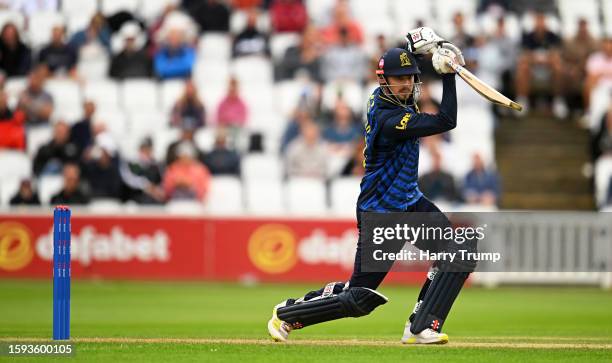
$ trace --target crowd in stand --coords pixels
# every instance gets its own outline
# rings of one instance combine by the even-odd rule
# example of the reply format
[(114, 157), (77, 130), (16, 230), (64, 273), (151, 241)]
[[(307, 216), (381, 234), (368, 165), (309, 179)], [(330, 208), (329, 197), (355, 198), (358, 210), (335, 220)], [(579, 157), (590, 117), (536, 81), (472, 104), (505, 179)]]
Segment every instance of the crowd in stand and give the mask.
[[(34, 153), (32, 165), (33, 178), (51, 174), (63, 175), (64, 188), (52, 198), (52, 203), (80, 204), (98, 198), (114, 198), (146, 204), (160, 204), (172, 199), (205, 200), (210, 190), (210, 176), (227, 175), (240, 176), (242, 158), (246, 152), (261, 151), (254, 137), (247, 137), (251, 145), (241, 150), (237, 141), (247, 133), (251, 111), (240, 89), (241, 79), (229, 76), (226, 96), (217, 104), (209, 104), (192, 78), (198, 59), (198, 40), (201, 35), (213, 32), (230, 33), (231, 15), (238, 11), (247, 15), (243, 30), (232, 33), (231, 54), (232, 59), (255, 56), (271, 59), (270, 36), (285, 33), (299, 33), (299, 41), (289, 46), (274, 64), (274, 81), (308, 78), (312, 91), (303, 93), (295, 110), (286, 122), (279, 146), (287, 177), (329, 178), (331, 156), (343, 161), (332, 177), (363, 175), (363, 143), (362, 116), (340, 93), (332, 107), (322, 107), (322, 89), (326, 84), (347, 80), (369, 88), (376, 80), (373, 70), (383, 50), (397, 44), (388, 34), (373, 34), (364, 30), (364, 24), (353, 16), (350, 0), (333, 0), (325, 18), (314, 21), (302, 0), (184, 0), (179, 3), (171, 2), (153, 19), (142, 19), (137, 14), (123, 10), (113, 14), (95, 13), (84, 28), (69, 34), (65, 23), (54, 24), (47, 44), (35, 47), (28, 43), (27, 29), (9, 20), (5, 21), (0, 32), (0, 149), (27, 150), (26, 137), (28, 129), (53, 125), (52, 138)], [(470, 69), (529, 108), (543, 108), (556, 118), (565, 119), (573, 112), (589, 113), (591, 91), (612, 78), (612, 38), (597, 39), (590, 31), (586, 21), (581, 20), (573, 37), (565, 39), (548, 25), (548, 17), (556, 15), (555, 1), (528, 2), (524, 1), (480, 0), (477, 13), (496, 20), (489, 31), (476, 31), (468, 26), (465, 15), (458, 11), (452, 18), (453, 30), (448, 38), (462, 49)], [(155, 159), (153, 138), (141, 139), (135, 159), (124, 157), (114, 136), (96, 116), (97, 103), (86, 98), (80, 121), (55, 118), (57, 101), (44, 87), (49, 79), (71, 79), (81, 83), (88, 77), (81, 69), (93, 69), (91, 64), (102, 64), (101, 59), (110, 59), (103, 69), (107, 77), (118, 81), (146, 78), (160, 80), (185, 80), (184, 90), (167, 115), (167, 124), (180, 130), (180, 137), (168, 146), (165, 160)], [(420, 186), (427, 196), (434, 199), (494, 206), (499, 203), (501, 184), (491, 159), (473, 152), (470, 170), (459, 179), (448, 171), (447, 148), (453, 136), (424, 138), (421, 151), (431, 160), (431, 167), (421, 174)], [(612, 108), (602, 120), (593, 141), (593, 158), (612, 153)], [(0, 9), (21, 11), (26, 17), (40, 11), (58, 11), (62, 5), (56, 1), (0, 1)], [(509, 15), (517, 17), (530, 10), (536, 10), (532, 27), (519, 36), (510, 33), (506, 21)], [(40, 204), (32, 180), (24, 178), (11, 204)], [(215, 127), (214, 146), (208, 150), (201, 150), (194, 136), (199, 129)], [(3, 85), (17, 77), (27, 77), (27, 85), (15, 100), (11, 100)], [(437, 100), (425, 86), (419, 105), (421, 112), (437, 112)], [(424, 84), (435, 82), (436, 76), (428, 59), (421, 63)], [(269, 16), (269, 27), (260, 27), (261, 14)], [(551, 102), (542, 105), (540, 94), (549, 95)], [(466, 97), (460, 107), (473, 101)], [(612, 186), (608, 197), (612, 203)]]

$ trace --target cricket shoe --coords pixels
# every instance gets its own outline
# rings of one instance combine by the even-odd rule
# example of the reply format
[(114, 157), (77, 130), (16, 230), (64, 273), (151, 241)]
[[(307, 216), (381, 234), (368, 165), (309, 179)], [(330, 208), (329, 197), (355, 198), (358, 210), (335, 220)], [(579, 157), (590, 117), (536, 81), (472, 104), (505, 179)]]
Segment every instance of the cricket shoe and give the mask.
[(273, 308), (273, 313), (271, 318), (268, 323), (268, 331), (273, 340), (277, 342), (284, 342), (287, 340), (288, 336), (292, 329), (292, 327), (287, 323), (281, 320), (277, 316), (277, 308), (286, 306), (286, 300)]
[(448, 343), (448, 334), (440, 333), (432, 329), (426, 329), (417, 334), (413, 334), (410, 330), (410, 323), (406, 323), (404, 333), (401, 342), (404, 344), (444, 344)]

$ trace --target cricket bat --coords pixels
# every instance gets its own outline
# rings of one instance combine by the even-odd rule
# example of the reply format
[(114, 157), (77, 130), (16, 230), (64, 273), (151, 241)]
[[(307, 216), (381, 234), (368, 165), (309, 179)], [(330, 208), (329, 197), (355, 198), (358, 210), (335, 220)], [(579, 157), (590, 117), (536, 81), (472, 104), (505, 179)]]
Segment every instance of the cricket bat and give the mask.
[(451, 59), (447, 59), (447, 64), (469, 85), (478, 93), (485, 98), (494, 103), (503, 106), (519, 111), (523, 109), (522, 105), (515, 102), (505, 96), (481, 80), (468, 70)]

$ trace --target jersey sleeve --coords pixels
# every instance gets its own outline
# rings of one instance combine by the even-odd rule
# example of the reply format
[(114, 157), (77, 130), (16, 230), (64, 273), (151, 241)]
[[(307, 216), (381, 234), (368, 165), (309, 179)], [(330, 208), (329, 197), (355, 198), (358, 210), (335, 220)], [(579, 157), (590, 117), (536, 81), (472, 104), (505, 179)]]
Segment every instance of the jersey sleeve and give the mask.
[(382, 117), (384, 123), (381, 130), (381, 134), (385, 139), (397, 141), (401, 141), (413, 138), (423, 137), (445, 132), (456, 127), (457, 111), (457, 103), (455, 81), (454, 74), (443, 75), (443, 96), (439, 112), (438, 114), (418, 113), (401, 109), (390, 111)]

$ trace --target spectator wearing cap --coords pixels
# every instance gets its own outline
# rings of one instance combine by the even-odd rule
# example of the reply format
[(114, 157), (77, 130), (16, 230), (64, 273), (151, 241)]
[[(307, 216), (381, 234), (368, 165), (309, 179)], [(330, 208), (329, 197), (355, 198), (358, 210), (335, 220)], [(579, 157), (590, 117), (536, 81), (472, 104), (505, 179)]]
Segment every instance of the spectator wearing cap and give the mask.
[(180, 134), (179, 139), (173, 142), (168, 146), (166, 154), (166, 166), (171, 165), (178, 157), (177, 153), (179, 145), (183, 143), (187, 143), (191, 145), (195, 153), (198, 160), (202, 160), (203, 154), (198, 148), (194, 141), (195, 129), (190, 125), (182, 125)]
[(257, 24), (258, 14), (257, 9), (253, 8), (248, 11), (247, 16), (247, 22), (246, 26), (234, 39), (232, 47), (232, 57), (235, 58), (245, 56), (270, 56), (269, 42), (268, 35), (257, 29)]
[(154, 66), (155, 74), (161, 79), (166, 79), (181, 78), (185, 79), (190, 77), (196, 58), (196, 53), (194, 48), (189, 42), (190, 34), (190, 30), (193, 25), (190, 18), (183, 14), (175, 14), (174, 16), (168, 15), (159, 32), (161, 43), (159, 48), (154, 55)]
[(217, 131), (213, 148), (210, 152), (204, 155), (203, 161), (213, 176), (214, 175), (231, 175), (240, 176), (240, 155), (232, 147), (231, 149), (228, 143), (228, 134), (226, 130), (220, 127)]
[(305, 5), (302, 0), (272, 0), (272, 1), (269, 11), (271, 16), (272, 30), (277, 33), (282, 32), (302, 32), (306, 26), (308, 21), (308, 17)]
[(26, 89), (20, 94), (19, 99), (18, 108), (24, 110), (26, 114), (26, 119), (27, 125), (40, 125), (47, 124), (53, 111), (53, 97), (43, 88), (46, 80), (46, 70), (42, 67), (38, 67), (32, 70), (28, 78), (28, 83)]
[(135, 22), (126, 22), (122, 27), (119, 33), (119, 46), (120, 52), (112, 57), (109, 75), (113, 78), (120, 80), (131, 78), (147, 78), (152, 76), (152, 62), (144, 47), (146, 39), (141, 30), (139, 25)]
[(7, 77), (24, 76), (30, 71), (31, 65), (31, 51), (29, 47), (25, 45), (21, 39), (18, 29), (14, 23), (8, 22), (2, 28), (0, 35), (0, 69), (5, 73)]
[(90, 199), (89, 193), (86, 184), (82, 183), (80, 177), (80, 170), (77, 164), (73, 163), (66, 163), (63, 168), (63, 189), (51, 198), (51, 203), (55, 204), (80, 205), (89, 203)]
[(31, 180), (25, 179), (20, 182), (19, 188), (17, 192), (10, 200), (10, 206), (23, 205), (40, 205), (40, 201), (38, 195), (32, 186)]
[(172, 109), (170, 121), (173, 127), (181, 127), (185, 126), (194, 129), (203, 127), (206, 123), (206, 117), (205, 108), (199, 96), (196, 88), (194, 84), (191, 80), (187, 80), (185, 84), (185, 88), (182, 96), (176, 102)]
[(305, 177), (323, 179), (326, 177), (328, 155), (325, 143), (321, 140), (319, 128), (314, 122), (308, 122), (301, 125), (299, 137), (288, 144), (285, 162), (288, 177)]
[(111, 135), (107, 131), (96, 135), (94, 146), (84, 162), (83, 173), (89, 183), (91, 190), (91, 196), (94, 198), (106, 198), (121, 199), (121, 179), (119, 171), (119, 159), (117, 151), (117, 147)]
[(33, 171), (36, 176), (43, 174), (60, 174), (63, 164), (70, 162), (77, 162), (79, 158), (78, 147), (74, 144), (70, 142), (70, 127), (65, 121), (59, 121), (54, 124), (53, 131), (53, 136), (52, 140), (40, 147), (33, 161)]
[(39, 63), (44, 64), (53, 75), (58, 75), (67, 74), (71, 76), (76, 76), (77, 52), (65, 42), (65, 26), (62, 24), (57, 24), (53, 26), (51, 36), (51, 42), (40, 51), (39, 58)]
[(137, 158), (128, 162), (121, 163), (120, 168), (121, 177), (127, 189), (127, 199), (133, 200), (140, 204), (157, 204), (165, 202), (165, 194), (160, 184), (162, 179), (160, 166), (153, 157), (153, 144), (151, 138), (147, 137), (140, 144)]
[(192, 145), (187, 142), (183, 142), (177, 148), (177, 154), (178, 158), (168, 167), (164, 176), (163, 185), (166, 195), (171, 199), (187, 199), (203, 201), (209, 189), (210, 181), (210, 174), (207, 168), (196, 159), (196, 152)]
[(0, 90), (0, 149), (6, 149), (25, 150), (26, 144), (25, 121), (26, 117), (24, 112), (22, 110), (18, 109), (14, 111), (9, 108), (6, 93), (2, 90)]
[(225, 3), (218, 0), (182, 0), (182, 6), (199, 26), (201, 32), (229, 32), (230, 10)]
[(500, 194), (499, 177), (494, 171), (486, 169), (481, 156), (477, 152), (473, 157), (473, 166), (466, 176), (463, 186), (463, 196), (465, 201), (472, 204), (477, 204), (493, 206), (497, 204)]
[(228, 90), (227, 94), (220, 103), (217, 110), (217, 124), (223, 126), (229, 127), (242, 128), (246, 124), (248, 117), (248, 109), (244, 101), (239, 94), (239, 87), (237, 79), (232, 76), (229, 80)]

